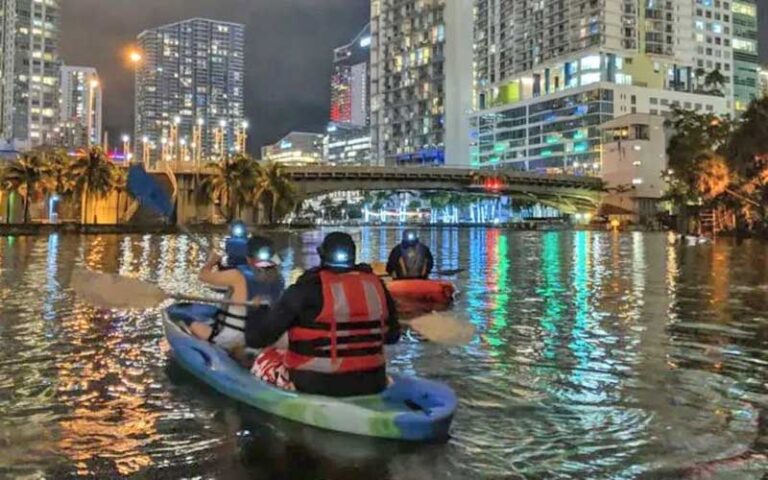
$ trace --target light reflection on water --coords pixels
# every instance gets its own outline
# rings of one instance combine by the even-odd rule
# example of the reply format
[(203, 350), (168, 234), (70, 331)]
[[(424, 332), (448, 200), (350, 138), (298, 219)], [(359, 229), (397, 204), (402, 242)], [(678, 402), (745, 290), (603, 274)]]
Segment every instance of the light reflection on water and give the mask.
[[(654, 478), (679, 478), (679, 469), (765, 447), (767, 432), (757, 424), (767, 404), (768, 327), (768, 246), (754, 241), (738, 246), (724, 239), (716, 245), (690, 248), (673, 245), (662, 234), (573, 232), (522, 233), (495, 229), (436, 229), (422, 232), (423, 241), (434, 250), (437, 270), (465, 268), (455, 281), (462, 293), (455, 312), (478, 326), (478, 336), (467, 347), (447, 349), (408, 338), (390, 351), (392, 369), (447, 381), (459, 392), (461, 404), (449, 444), (415, 447), (348, 437), (315, 430), (270, 417), (220, 397), (168, 362), (158, 312), (115, 312), (99, 310), (79, 302), (67, 286), (73, 267), (81, 266), (135, 276), (160, 283), (166, 290), (207, 295), (195, 276), (207, 253), (187, 238), (168, 236), (67, 236), (0, 238), (0, 469), (0, 477), (40, 473), (50, 478), (140, 476), (243, 478), (477, 478), (633, 478), (658, 472)], [(324, 232), (276, 233), (284, 276), (293, 279), (317, 262), (316, 250)], [(399, 240), (402, 229), (354, 229), (361, 258), (385, 261), (390, 247)], [(766, 463), (753, 462), (739, 470), (727, 470), (723, 478), (760, 478)]]

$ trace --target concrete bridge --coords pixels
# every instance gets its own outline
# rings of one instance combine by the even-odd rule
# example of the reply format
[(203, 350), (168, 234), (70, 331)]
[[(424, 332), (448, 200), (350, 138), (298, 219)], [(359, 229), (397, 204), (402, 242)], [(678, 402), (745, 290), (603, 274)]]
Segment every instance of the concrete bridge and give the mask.
[[(522, 200), (534, 201), (557, 208), (566, 213), (591, 212), (599, 205), (603, 184), (599, 178), (561, 175), (548, 175), (508, 170), (478, 170), (442, 167), (352, 167), (330, 166), (308, 166), (304, 167), (286, 167), (286, 172), (297, 186), (301, 197), (305, 199), (328, 193), (341, 191), (448, 191), (495, 195), (503, 195)], [(194, 173), (174, 168), (179, 193), (186, 192), (190, 195), (194, 187)]]

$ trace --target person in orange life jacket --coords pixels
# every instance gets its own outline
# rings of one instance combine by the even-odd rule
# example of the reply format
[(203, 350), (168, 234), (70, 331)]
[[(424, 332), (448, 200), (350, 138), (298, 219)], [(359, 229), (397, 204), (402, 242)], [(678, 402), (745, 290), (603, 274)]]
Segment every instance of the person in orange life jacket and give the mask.
[(391, 251), (386, 268), (387, 273), (395, 280), (402, 279), (427, 279), (431, 273), (434, 265), (434, 261), (431, 251), (424, 245), (420, 243), (418, 236), (414, 230), (405, 230), (403, 234), (402, 242)]
[(231, 293), (231, 300), (244, 303), (253, 302), (259, 303), (258, 307), (230, 306), (223, 308), (213, 325), (201, 322), (195, 322), (190, 325), (190, 329), (195, 336), (209, 341), (233, 353), (240, 353), (245, 347), (245, 330), (247, 321), (253, 321), (253, 317), (265, 316), (269, 306), (277, 301), (285, 287), (285, 283), (274, 261), (275, 255), (272, 241), (262, 236), (252, 236), (248, 241), (247, 262), (232, 269), (220, 270), (215, 268), (222, 259), (217, 255), (212, 255), (200, 273), (200, 280), (215, 287), (228, 289)]
[(262, 348), (272, 344), (287, 331), (290, 343), (286, 353), (266, 348), (255, 361), (253, 373), (263, 380), (284, 388), (294, 388), (300, 392), (337, 397), (375, 394), (385, 389), (387, 385), (384, 345), (396, 343), (400, 337), (400, 328), (394, 302), (380, 278), (376, 276), (369, 265), (355, 265), (356, 247), (351, 237), (344, 233), (336, 232), (328, 235), (318, 250), (322, 265), (306, 272), (293, 286), (289, 287), (270, 312), (266, 321), (250, 323), (246, 332), (247, 346), (254, 348)]

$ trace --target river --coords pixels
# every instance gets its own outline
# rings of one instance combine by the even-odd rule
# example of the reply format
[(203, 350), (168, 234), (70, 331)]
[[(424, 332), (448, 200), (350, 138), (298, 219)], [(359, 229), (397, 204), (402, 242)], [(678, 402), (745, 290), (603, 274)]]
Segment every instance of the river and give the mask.
[[(391, 370), (450, 383), (461, 399), (449, 442), (435, 445), (406, 445), (330, 433), (276, 419), (225, 398), (195, 380), (170, 361), (158, 311), (104, 311), (80, 302), (68, 286), (72, 270), (78, 266), (130, 275), (157, 282), (169, 291), (206, 294), (195, 275), (206, 254), (183, 236), (64, 236), (0, 237), (0, 478), (189, 478), (382, 479), (598, 479), (681, 478), (685, 469), (767, 448), (768, 440), (765, 411), (768, 406), (768, 244), (719, 240), (715, 245), (681, 246), (670, 243), (667, 234), (570, 232), (524, 232), (479, 228), (422, 230), (422, 240), (434, 250), (438, 269), (466, 269), (455, 280), (461, 293), (454, 314), (475, 324), (479, 332), (469, 346), (447, 348), (408, 337), (389, 351)], [(275, 233), (285, 276), (291, 279), (318, 260), (315, 251), (323, 231)], [(365, 228), (350, 231), (359, 243), (360, 259), (383, 260), (399, 235), (398, 229)], [(712, 468), (717, 478), (758, 479), (768, 470), (766, 462), (743, 456), (746, 460)]]

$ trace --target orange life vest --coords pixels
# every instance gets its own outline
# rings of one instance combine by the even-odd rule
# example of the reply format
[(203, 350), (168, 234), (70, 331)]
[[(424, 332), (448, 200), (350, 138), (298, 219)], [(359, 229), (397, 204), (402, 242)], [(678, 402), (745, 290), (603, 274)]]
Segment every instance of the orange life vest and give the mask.
[(371, 273), (353, 271), (342, 273), (334, 273), (326, 270), (319, 272), (323, 293), (323, 309), (312, 324), (290, 328), (289, 333), (289, 348), (285, 361), (290, 370), (308, 371), (325, 374), (338, 374), (373, 370), (385, 366), (383, 347), (389, 313), (384, 288), (379, 278)]

